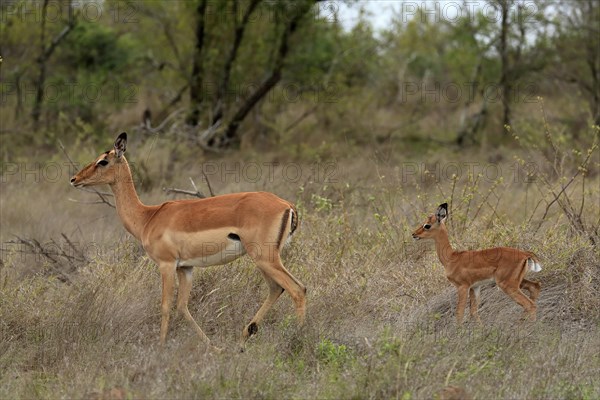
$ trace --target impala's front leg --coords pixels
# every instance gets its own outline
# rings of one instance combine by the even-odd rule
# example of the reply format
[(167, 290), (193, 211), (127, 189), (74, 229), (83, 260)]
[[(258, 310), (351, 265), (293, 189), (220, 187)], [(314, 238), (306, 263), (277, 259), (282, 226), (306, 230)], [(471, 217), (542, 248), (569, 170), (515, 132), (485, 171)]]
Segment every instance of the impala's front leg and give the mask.
[(192, 286), (193, 275), (192, 274), (192, 267), (179, 267), (177, 270), (179, 284), (177, 300), (177, 309), (191, 325), (194, 329), (203, 343), (209, 347), (213, 351), (219, 353), (222, 349), (211, 345), (209, 339), (196, 322), (189, 311), (188, 304)]
[(456, 314), (457, 322), (459, 325), (462, 324), (463, 320), (464, 312), (466, 306), (467, 296), (469, 290), (469, 286), (461, 286), (457, 287), (458, 294), (458, 298)]
[(159, 268), (162, 279), (162, 290), (161, 313), (162, 318), (161, 322), (160, 339), (160, 344), (164, 346), (168, 330), (169, 321), (171, 305), (173, 297), (173, 293), (175, 274), (175, 263), (160, 263)]

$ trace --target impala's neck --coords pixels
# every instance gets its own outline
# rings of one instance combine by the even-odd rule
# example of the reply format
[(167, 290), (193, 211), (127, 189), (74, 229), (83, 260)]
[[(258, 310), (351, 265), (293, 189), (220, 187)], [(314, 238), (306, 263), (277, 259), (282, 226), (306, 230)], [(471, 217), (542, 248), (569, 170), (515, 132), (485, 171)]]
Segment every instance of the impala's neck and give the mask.
[(149, 207), (145, 206), (140, 200), (136, 192), (133, 182), (131, 171), (127, 162), (124, 157), (116, 173), (116, 178), (114, 183), (110, 184), (111, 189), (115, 196), (116, 208), (118, 214), (125, 228), (134, 236), (140, 241), (142, 230), (149, 216)]
[(434, 237), (436, 249), (439, 259), (446, 269), (450, 267), (450, 262), (453, 256), (454, 252), (449, 241), (448, 232), (444, 223), (440, 224), (440, 225), (438, 234)]

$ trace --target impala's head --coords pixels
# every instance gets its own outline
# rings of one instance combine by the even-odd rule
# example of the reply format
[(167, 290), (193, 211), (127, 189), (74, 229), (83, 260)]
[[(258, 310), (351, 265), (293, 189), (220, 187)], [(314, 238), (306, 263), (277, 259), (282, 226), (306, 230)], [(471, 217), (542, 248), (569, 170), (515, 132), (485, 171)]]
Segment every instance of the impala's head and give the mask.
[(436, 213), (429, 216), (424, 223), (424, 224), (414, 231), (412, 235), (413, 239), (417, 240), (422, 239), (434, 238), (439, 231), (441, 226), (445, 223), (446, 218), (448, 214), (447, 203), (444, 203), (437, 207)]
[(117, 138), (114, 144), (114, 148), (101, 154), (91, 163), (85, 167), (72, 177), (70, 181), (74, 187), (87, 186), (91, 186), (103, 184), (112, 184), (116, 182), (118, 177), (127, 175), (120, 175), (123, 167), (128, 168), (127, 163), (123, 155), (126, 150), (127, 135), (124, 131)]

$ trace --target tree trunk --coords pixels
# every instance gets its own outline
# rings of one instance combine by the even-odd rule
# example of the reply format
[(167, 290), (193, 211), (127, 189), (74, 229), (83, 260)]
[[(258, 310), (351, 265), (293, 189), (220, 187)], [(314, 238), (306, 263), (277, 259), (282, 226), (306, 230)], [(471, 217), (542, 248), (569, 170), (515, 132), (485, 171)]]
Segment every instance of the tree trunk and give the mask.
[(46, 28), (45, 24), (48, 0), (44, 0), (42, 7), (40, 43), (40, 54), (37, 59), (37, 63), (39, 67), (39, 73), (36, 82), (36, 96), (31, 115), (34, 125), (34, 129), (38, 129), (44, 98), (44, 87), (46, 76), (46, 72), (47, 62), (60, 42), (64, 39), (73, 28), (75, 24), (72, 5), (70, 1), (68, 6), (69, 14), (68, 12), (69, 18), (67, 26), (54, 38), (47, 48), (45, 42)]
[(304, 2), (303, 7), (299, 8), (297, 12), (290, 20), (284, 30), (276, 56), (273, 68), (270, 74), (246, 100), (235, 113), (226, 127), (220, 147), (227, 147), (236, 139), (239, 126), (246, 116), (265, 95), (278, 83), (281, 78), (285, 59), (289, 51), (289, 41), (291, 36), (297, 29), (302, 18), (310, 9), (314, 3), (314, 0)]
[(599, 11), (599, 4), (592, 0), (588, 0), (587, 5), (588, 9), (587, 16), (588, 20), (586, 29), (588, 38), (587, 43), (587, 63), (591, 77), (591, 102), (590, 106), (594, 124), (600, 126), (600, 50), (598, 46), (598, 34), (596, 18), (598, 17)]
[(48, 0), (44, 0), (42, 7), (41, 21), (40, 54), (37, 60), (39, 71), (38, 78), (36, 81), (36, 95), (34, 104), (32, 110), (31, 116), (34, 123), (34, 130), (38, 128), (42, 104), (46, 70), (46, 59), (44, 58), (45, 50), (45, 25)]
[(190, 80), (190, 112), (186, 121), (190, 125), (194, 126), (198, 124), (200, 112), (200, 107), (203, 97), (202, 89), (203, 61), (202, 54), (205, 36), (205, 18), (206, 8), (208, 0), (200, 0), (196, 9), (196, 28), (195, 32), (196, 40), (193, 58), (192, 74)]
[(510, 99), (512, 88), (512, 83), (509, 76), (510, 71), (508, 51), (509, 53), (508, 42), (509, 20), (510, 4), (510, 0), (499, 0), (501, 12), (501, 30), (499, 48), (501, 59), (501, 73), (500, 86), (502, 91), (501, 95), (503, 110), (503, 132), (509, 132), (504, 129), (505, 126), (509, 126), (511, 122), (511, 110)]
[[(216, 123), (223, 117), (223, 106), (226, 101), (225, 97), (229, 84), (231, 70), (236, 59), (238, 51), (242, 41), (248, 21), (250, 16), (261, 0), (252, 0), (247, 8), (239, 25), (236, 23), (234, 42), (225, 64), (222, 78), (218, 88), (217, 103), (213, 115), (212, 124)], [(233, 2), (234, 11), (233, 16), (237, 15), (235, 8), (237, 3)]]

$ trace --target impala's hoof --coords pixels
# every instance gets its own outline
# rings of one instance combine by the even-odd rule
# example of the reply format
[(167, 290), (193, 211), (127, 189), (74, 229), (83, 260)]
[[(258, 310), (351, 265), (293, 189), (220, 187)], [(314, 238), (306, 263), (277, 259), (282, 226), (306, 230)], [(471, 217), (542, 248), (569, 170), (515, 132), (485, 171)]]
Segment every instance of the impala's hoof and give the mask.
[(257, 333), (258, 329), (257, 323), (253, 322), (249, 324), (247, 328), (248, 336), (249, 337)]

